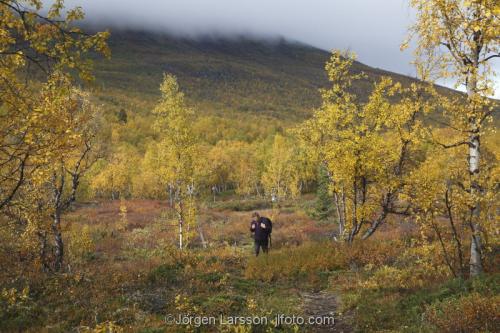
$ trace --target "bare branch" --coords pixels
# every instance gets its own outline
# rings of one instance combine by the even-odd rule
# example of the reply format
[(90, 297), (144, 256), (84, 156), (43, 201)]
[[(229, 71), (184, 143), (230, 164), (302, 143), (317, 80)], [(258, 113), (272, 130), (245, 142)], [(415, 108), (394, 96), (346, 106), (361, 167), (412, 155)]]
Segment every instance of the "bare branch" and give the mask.
[(499, 54), (495, 54), (488, 56), (480, 61), (480, 63), (483, 63), (489, 61), (491, 59), (495, 58), (500, 57), (500, 52)]
[(464, 145), (470, 146), (469, 147), (473, 145), (471, 143), (467, 141), (463, 141), (452, 144), (444, 144), (436, 141), (435, 143), (443, 147), (444, 148), (449, 149), (447, 148), (452, 148)]

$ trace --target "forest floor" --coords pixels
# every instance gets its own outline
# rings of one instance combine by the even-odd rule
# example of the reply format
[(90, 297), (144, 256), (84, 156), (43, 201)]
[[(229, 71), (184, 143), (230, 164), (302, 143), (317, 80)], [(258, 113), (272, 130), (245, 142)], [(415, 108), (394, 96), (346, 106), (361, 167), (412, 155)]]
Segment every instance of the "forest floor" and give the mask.
[[(321, 242), (329, 237), (334, 227), (331, 223), (317, 222), (295, 206), (283, 207), (279, 210), (266, 208), (266, 203), (259, 201), (239, 203), (233, 200), (217, 201), (200, 209), (200, 225), (191, 234), (189, 254), (180, 254), (174, 249), (177, 238), (177, 224), (165, 202), (157, 201), (136, 200), (123, 202), (106, 202), (95, 205), (84, 205), (68, 216), (69, 224), (95, 221), (93, 234), (103, 226), (114, 234), (111, 238), (106, 237), (95, 243), (94, 255), (98, 261), (108, 262), (108, 271), (117, 262), (126, 267), (137, 257), (142, 257), (139, 274), (146, 276), (147, 284), (139, 282), (128, 288), (123, 297), (143, 310), (145, 315), (185, 314), (207, 316), (223, 314), (228, 322), (231, 316), (266, 317), (273, 323), (254, 327), (254, 331), (265, 330), (275, 326), (278, 331), (296, 331), (351, 332), (349, 326), (340, 316), (339, 291), (328, 290), (328, 276), (317, 272), (310, 274), (305, 272), (285, 279), (254, 274), (252, 270), (263, 271), (275, 253), (287, 253), (288, 249), (313, 241)], [(269, 216), (274, 222), (272, 248), (269, 254), (254, 258), (252, 240), (248, 230), (252, 211), (259, 208), (262, 215)], [(219, 331), (220, 327), (207, 326), (200, 329)], [(207, 242), (208, 248), (204, 250), (199, 231)], [(320, 323), (303, 324), (299, 321), (315, 320)], [(283, 316), (280, 326), (275, 322), (278, 315)], [(170, 254), (178, 259), (163, 258)], [(161, 328), (161, 324), (155, 323), (155, 328)], [(114, 269), (123, 271), (125, 267)], [(121, 319), (113, 321), (123, 323)]]
[[(331, 235), (337, 230), (333, 221), (316, 221), (311, 216), (312, 198), (305, 196), (298, 201), (285, 203), (278, 209), (271, 209), (261, 199), (230, 199), (207, 203), (199, 209), (199, 225), (188, 232), (190, 246), (182, 252), (176, 248), (177, 230), (174, 214), (164, 201), (140, 200), (109, 201), (81, 204), (63, 218), (66, 249), (65, 269), (63, 273), (43, 275), (38, 270), (14, 269), (15, 258), (6, 256), (0, 267), (0, 280), (5, 287), (8, 306), (0, 311), (0, 331), (9, 332), (243, 332), (440, 332), (423, 320), (423, 315), (448, 300), (488, 307), (498, 306), (500, 282), (499, 274), (493, 273), (478, 281), (453, 280), (440, 266), (421, 266), (419, 248), (412, 246), (417, 238), (411, 224), (391, 220), (391, 228), (384, 228), (370, 241), (356, 243), (348, 247), (331, 241)], [(249, 228), (251, 212), (257, 210), (273, 220), (273, 243), (269, 254), (255, 258)], [(496, 323), (498, 311), (484, 311), (489, 317), (479, 318), (478, 322)], [(289, 318), (324, 318), (322, 323), (302, 323)], [(459, 321), (463, 314), (443, 312), (444, 320)], [(204, 324), (196, 321), (213, 317), (215, 322)], [(441, 260), (439, 251), (435, 251), (435, 260)], [(206, 242), (204, 247), (200, 235), (200, 229)], [(266, 322), (254, 322), (259, 318), (266, 318)]]

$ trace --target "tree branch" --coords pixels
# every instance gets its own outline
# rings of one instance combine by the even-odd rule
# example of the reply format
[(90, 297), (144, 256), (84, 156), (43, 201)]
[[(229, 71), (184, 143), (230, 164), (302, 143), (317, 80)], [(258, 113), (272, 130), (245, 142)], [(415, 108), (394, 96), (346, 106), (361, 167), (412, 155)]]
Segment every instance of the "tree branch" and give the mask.
[(494, 54), (487, 57), (481, 60), (479, 63), (483, 63), (489, 61), (491, 59), (495, 58), (500, 57), (500, 53), (498, 54)]

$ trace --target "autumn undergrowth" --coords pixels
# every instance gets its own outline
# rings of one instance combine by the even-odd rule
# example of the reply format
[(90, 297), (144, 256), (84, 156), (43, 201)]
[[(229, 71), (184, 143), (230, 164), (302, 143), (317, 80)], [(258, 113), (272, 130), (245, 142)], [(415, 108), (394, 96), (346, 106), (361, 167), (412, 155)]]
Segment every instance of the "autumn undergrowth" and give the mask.
[(494, 332), (500, 323), (498, 319), (500, 299), (500, 273), (490, 272), (478, 278), (470, 279), (453, 278), (443, 263), (435, 244), (430, 244), (430, 250), (433, 255), (426, 254), (424, 249), (409, 238), (407, 239), (382, 239), (359, 242), (349, 245), (330, 242), (315, 242), (307, 243), (295, 248), (281, 249), (268, 256), (250, 259), (245, 271), (245, 277), (264, 281), (287, 284), (313, 290), (327, 289), (342, 296), (342, 306), (339, 310), (349, 321), (355, 332)]
[[(175, 246), (176, 235), (174, 226), (168, 226), (168, 211), (162, 203), (144, 201), (106, 202), (82, 207), (67, 215), (68, 225), (64, 232), (68, 250), (65, 271), (57, 274), (40, 274), (35, 265), (11, 266), (17, 261), (3, 254), (2, 265), (11, 265), (0, 273), (0, 331), (53, 332), (79, 331), (84, 332), (221, 332), (278, 332), (307, 331), (308, 327), (262, 325), (212, 326), (201, 328), (192, 325), (170, 326), (165, 323), (166, 316), (190, 313), (204, 316), (233, 315), (243, 316), (260, 315), (271, 318), (280, 313), (299, 315), (303, 312), (301, 294), (325, 291), (338, 295), (340, 302), (337, 313), (356, 332), (492, 332), (498, 327), (500, 276), (491, 264), (488, 274), (476, 279), (454, 279), (444, 264), (437, 245), (432, 239), (423, 247), (418, 234), (398, 226), (384, 229), (372, 239), (346, 244), (332, 241), (329, 236), (335, 225), (333, 221), (315, 222), (303, 212), (300, 204), (290, 203), (274, 218), (273, 246), (269, 254), (255, 258), (252, 254), (252, 241), (248, 233), (248, 212), (204, 208), (201, 212), (205, 236), (209, 241), (205, 249), (194, 235), (188, 249), (180, 252)], [(127, 218), (120, 214), (120, 206), (126, 204)], [(270, 217), (273, 210), (263, 212)]]

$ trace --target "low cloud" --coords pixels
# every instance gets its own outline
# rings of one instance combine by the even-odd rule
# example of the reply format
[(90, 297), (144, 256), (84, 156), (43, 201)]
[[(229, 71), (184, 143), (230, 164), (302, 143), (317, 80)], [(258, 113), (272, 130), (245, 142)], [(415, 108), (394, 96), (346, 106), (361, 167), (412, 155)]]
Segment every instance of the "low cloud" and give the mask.
[(360, 61), (369, 65), (413, 76), (414, 70), (410, 63), (412, 58), (411, 49), (401, 53), (399, 46), (406, 36), (408, 26), (413, 22), (413, 15), (407, 0), (175, 0), (66, 0), (67, 7), (81, 6), (86, 13), (87, 22), (101, 26), (107, 26), (167, 32), (184, 36), (216, 35), (229, 37), (237, 35), (247, 35), (266, 38), (281, 37), (306, 43), (327, 50), (335, 48), (349, 49), (357, 53)]

